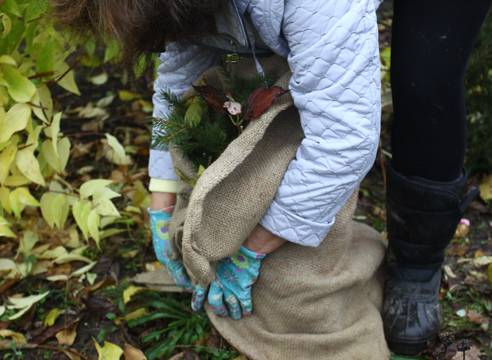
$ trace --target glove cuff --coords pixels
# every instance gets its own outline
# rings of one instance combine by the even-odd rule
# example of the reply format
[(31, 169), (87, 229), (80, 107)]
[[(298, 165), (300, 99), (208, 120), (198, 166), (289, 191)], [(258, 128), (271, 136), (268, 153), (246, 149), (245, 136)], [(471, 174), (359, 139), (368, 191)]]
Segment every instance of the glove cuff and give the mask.
[(149, 208), (147, 208), (147, 212), (151, 220), (169, 220), (171, 219), (174, 208), (174, 206), (173, 206), (157, 210), (153, 210)]
[(246, 257), (250, 259), (263, 260), (266, 256), (266, 254), (262, 253), (258, 253), (245, 247), (246, 246), (241, 246), (240, 251), (239, 249), (239, 254)]

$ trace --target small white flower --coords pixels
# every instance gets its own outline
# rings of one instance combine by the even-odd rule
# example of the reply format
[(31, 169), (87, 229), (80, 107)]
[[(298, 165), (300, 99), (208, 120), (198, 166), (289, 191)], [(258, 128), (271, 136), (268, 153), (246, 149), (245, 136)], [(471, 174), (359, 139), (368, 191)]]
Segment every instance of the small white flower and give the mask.
[(223, 106), (229, 113), (230, 114), (234, 116), (242, 113), (242, 107), (240, 103), (233, 101), (226, 101)]

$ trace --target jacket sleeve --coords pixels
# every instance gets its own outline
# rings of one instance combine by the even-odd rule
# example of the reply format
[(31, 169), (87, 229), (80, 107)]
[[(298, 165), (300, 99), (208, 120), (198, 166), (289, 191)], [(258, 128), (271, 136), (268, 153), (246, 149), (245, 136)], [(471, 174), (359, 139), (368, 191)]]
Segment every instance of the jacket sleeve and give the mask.
[[(188, 90), (193, 82), (207, 69), (214, 65), (218, 58), (215, 52), (211, 49), (200, 46), (201, 45), (172, 43), (167, 47), (166, 51), (160, 55), (160, 64), (157, 71), (157, 78), (154, 84), (153, 107), (154, 105), (153, 116), (155, 118), (165, 119), (168, 116), (169, 106), (162, 96), (163, 92), (169, 91), (175, 95), (180, 96)], [(165, 146), (159, 147), (151, 147), (150, 152), (149, 161), (150, 191), (174, 192), (176, 189), (176, 181), (178, 178), (175, 173), (170, 154)], [(158, 127), (154, 126), (152, 130), (152, 139), (163, 136)]]
[(373, 164), (376, 156), (380, 129), (380, 73), (377, 23), (374, 0), (353, 0), (349, 1), (329, 0), (286, 0), (283, 27), (283, 31), (291, 52), (288, 59), (293, 75), (289, 85), (295, 104), (299, 111), (305, 137), (297, 151), (295, 159), (290, 163), (273, 202), (263, 217), (260, 223), (273, 233), (291, 242), (314, 247), (321, 243), (334, 223), (336, 214), (344, 206)]

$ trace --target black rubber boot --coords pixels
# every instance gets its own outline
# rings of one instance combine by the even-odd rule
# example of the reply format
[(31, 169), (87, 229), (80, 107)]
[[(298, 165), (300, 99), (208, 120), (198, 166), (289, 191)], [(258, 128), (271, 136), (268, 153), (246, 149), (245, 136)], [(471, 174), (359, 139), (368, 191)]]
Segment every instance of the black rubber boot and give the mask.
[(396, 172), (392, 167), (388, 166), (387, 218), (389, 245), (383, 311), (383, 319), (388, 345), (393, 352), (403, 355), (416, 355), (425, 349), (428, 343), (438, 335), (441, 323), (441, 310), (439, 302), (439, 294), (445, 249), (453, 237), (457, 226), (467, 206), (477, 194), (476, 189), (465, 195), (466, 183), (466, 174), (452, 182), (437, 182), (415, 177), (406, 177)]

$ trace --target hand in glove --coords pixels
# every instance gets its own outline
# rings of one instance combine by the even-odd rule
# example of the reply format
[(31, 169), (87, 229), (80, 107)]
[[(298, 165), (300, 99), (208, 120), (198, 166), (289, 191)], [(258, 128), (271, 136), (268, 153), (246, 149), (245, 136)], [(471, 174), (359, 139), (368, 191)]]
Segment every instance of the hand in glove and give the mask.
[(252, 298), (252, 286), (257, 281), (260, 271), (262, 259), (267, 255), (255, 252), (243, 246), (235, 256), (222, 260), (217, 264), (216, 271), (216, 280), (211, 283), (208, 295), (208, 302), (214, 313), (220, 316), (229, 316), (238, 321), (243, 316), (247, 316), (251, 314), (253, 309)]
[(150, 218), (150, 223), (152, 235), (152, 239), (154, 251), (159, 262), (165, 266), (177, 285), (189, 291), (193, 290), (193, 286), (181, 261), (173, 259), (174, 253), (168, 232), (173, 208), (172, 207), (165, 210), (154, 210), (148, 209), (148, 213)]

